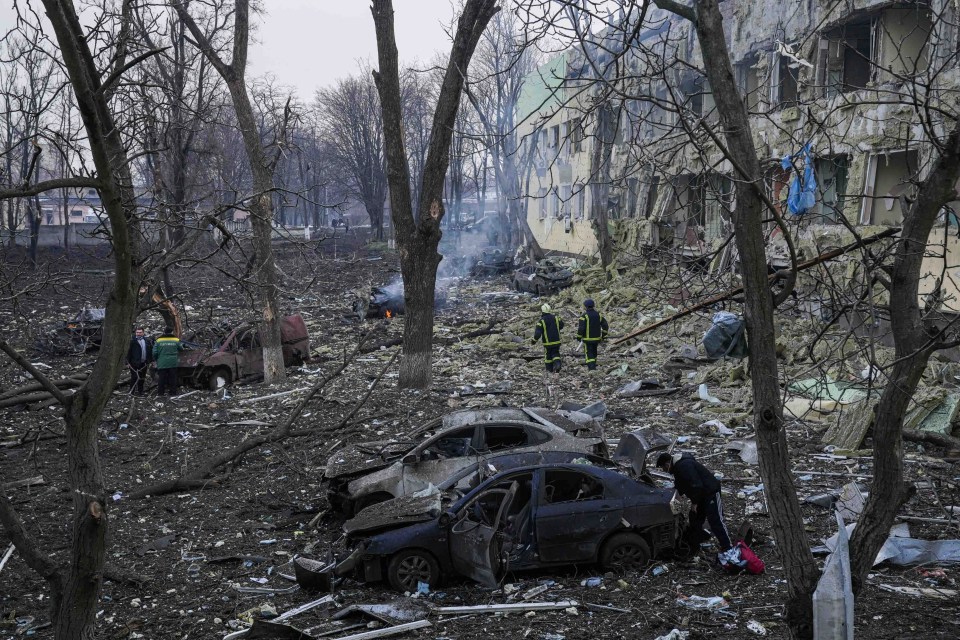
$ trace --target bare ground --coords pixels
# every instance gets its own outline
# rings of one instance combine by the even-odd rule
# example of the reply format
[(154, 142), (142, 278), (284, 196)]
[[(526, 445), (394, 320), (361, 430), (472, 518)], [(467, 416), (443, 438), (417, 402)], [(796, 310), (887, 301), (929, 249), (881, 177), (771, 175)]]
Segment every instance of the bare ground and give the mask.
[[(305, 592), (250, 594), (238, 588), (289, 589), (296, 584), (282, 577), (294, 555), (321, 557), (338, 540), (340, 520), (328, 510), (320, 477), (330, 450), (349, 439), (370, 439), (402, 433), (432, 417), (455, 408), (499, 403), (544, 404), (544, 389), (538, 349), (502, 338), (483, 338), (440, 346), (434, 360), (434, 389), (425, 393), (397, 391), (395, 370), (390, 370), (354, 419), (341, 432), (325, 433), (343, 419), (392, 355), (387, 349), (362, 355), (302, 416), (295, 427), (319, 432), (251, 451), (203, 490), (137, 500), (126, 497), (135, 490), (192, 469), (204, 459), (269, 426), (227, 424), (251, 419), (274, 424), (296, 403), (297, 394), (258, 402), (245, 400), (307, 386), (334, 368), (365, 331), (374, 330), (371, 344), (399, 336), (401, 321), (359, 321), (350, 313), (351, 289), (389, 281), (397, 276), (394, 258), (340, 243), (335, 257), (329, 244), (320, 253), (282, 252), (291, 293), (284, 305), (306, 316), (316, 361), (291, 373), (285, 384), (233, 386), (225, 398), (204, 390), (171, 402), (131, 398), (124, 388), (115, 393), (103, 417), (101, 447), (111, 504), (110, 564), (145, 580), (139, 585), (106, 580), (101, 599), (100, 636), (110, 638), (219, 638), (242, 613), (267, 604), (281, 612), (319, 597)], [(522, 592), (546, 581), (551, 587), (536, 600), (572, 600), (622, 609), (630, 613), (579, 607), (575, 615), (562, 611), (529, 614), (431, 617), (433, 627), (406, 636), (425, 638), (655, 638), (675, 628), (691, 631), (691, 638), (748, 638), (758, 635), (747, 627), (754, 620), (773, 638), (788, 637), (782, 621), (783, 571), (763, 510), (762, 494), (743, 490), (759, 483), (756, 470), (722, 449), (728, 438), (701, 433), (685, 415), (717, 417), (746, 436), (751, 431), (736, 414), (750, 402), (743, 382), (711, 384), (711, 389), (735, 414), (714, 414), (698, 404), (695, 387), (667, 397), (622, 399), (614, 392), (626, 381), (648, 377), (671, 378), (662, 363), (682, 342), (695, 343), (703, 322), (687, 337), (672, 328), (645, 338), (648, 348), (629, 357), (614, 349), (601, 352), (601, 375), (590, 378), (567, 356), (560, 384), (562, 398), (584, 403), (603, 398), (614, 415), (607, 422), (608, 437), (649, 424), (689, 440), (685, 445), (725, 478), (727, 520), (732, 528), (748, 516), (761, 539), (754, 549), (768, 564), (764, 576), (729, 576), (700, 558), (690, 563), (657, 563), (642, 573), (604, 577), (593, 567), (509, 576), (503, 590), (492, 591), (466, 581), (452, 581), (426, 598), (440, 605), (514, 602)], [(64, 478), (64, 445), (57, 409), (28, 410), (20, 407), (0, 411), (0, 484), (42, 475), (44, 484), (6, 490), (40, 545), (57, 558), (67, 550), (70, 501)], [(51, 375), (73, 373), (91, 363), (91, 354), (51, 355), (32, 348), (68, 314), (86, 302), (102, 303), (109, 281), (110, 260), (88, 255), (54, 260), (58, 273), (48, 287), (0, 309), (0, 330), (11, 343), (50, 368)], [(880, 584), (958, 589), (956, 568), (878, 566), (857, 603), (857, 635), (880, 638), (954, 638), (960, 636), (960, 599), (913, 598), (879, 590)], [(494, 316), (505, 330), (529, 319), (528, 338), (539, 303), (526, 296), (482, 294), (509, 289), (505, 278), (454, 284), (438, 325), (438, 335), (450, 337), (484, 326)], [(46, 587), (15, 553), (0, 574), (0, 638), (49, 637)], [(174, 274), (191, 329), (246, 318), (244, 296), (211, 269), (199, 267)], [(788, 430), (796, 469), (829, 475), (799, 474), (802, 497), (830, 490), (871, 469), (868, 458), (825, 458), (818, 438), (826, 425), (794, 422)], [(908, 444), (907, 478), (922, 483), (905, 511), (914, 516), (944, 518), (943, 505), (959, 505), (957, 466)], [(391, 601), (399, 596), (385, 587), (349, 583), (336, 596), (340, 605)], [(831, 511), (805, 503), (803, 510), (812, 546), (836, 531)], [(678, 596), (725, 596), (731, 604), (726, 613), (700, 612), (678, 605)], [(458, 387), (505, 380), (513, 382), (510, 395), (456, 397)], [(957, 526), (911, 523), (912, 535), (923, 538), (960, 538)], [(333, 629), (328, 610), (318, 609), (292, 620), (299, 628)], [(25, 383), (25, 375), (7, 360), (0, 362), (0, 390)], [(584, 577), (602, 576), (601, 587), (580, 586)], [(151, 333), (160, 328), (160, 317), (145, 315)], [(614, 334), (624, 330), (611, 313)], [(8, 544), (0, 533), (0, 554)], [(316, 527), (307, 526), (320, 513)]]

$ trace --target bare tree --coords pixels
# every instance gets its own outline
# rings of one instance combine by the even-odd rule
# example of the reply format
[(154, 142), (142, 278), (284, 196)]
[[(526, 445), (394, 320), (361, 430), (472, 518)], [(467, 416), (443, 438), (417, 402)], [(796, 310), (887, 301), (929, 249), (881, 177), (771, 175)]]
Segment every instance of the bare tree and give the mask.
[(442, 198), (452, 135), (467, 67), (485, 27), (499, 9), (495, 0), (468, 0), (460, 17), (433, 118), (418, 199), (414, 206), (410, 184), (411, 169), (405, 146), (403, 121), (403, 98), (394, 28), (394, 12), (391, 0), (373, 0), (372, 11), (376, 29), (379, 69), (374, 75), (382, 109), (390, 191), (391, 213), (399, 249), (407, 312), (404, 327), (404, 355), (400, 372), (400, 386), (407, 388), (428, 388), (432, 377), (431, 366), (436, 273), (441, 257), (437, 252), (441, 234), (440, 226), (444, 213)]
[[(186, 2), (175, 2), (173, 6), (203, 54), (224, 80), (231, 97), (253, 180), (253, 193), (249, 202), (254, 238), (253, 274), (257, 282), (263, 323), (263, 328), (260, 332), (264, 358), (264, 382), (268, 384), (286, 378), (282, 350), (278, 301), (278, 278), (272, 249), (274, 172), (279, 155), (270, 159), (262, 138), (245, 80), (250, 23), (250, 0), (238, 0), (233, 10), (232, 55), (229, 64), (223, 59), (211, 40), (190, 14)], [(220, 16), (215, 14), (214, 19), (219, 20)]]
[(0, 342), (0, 347), (44, 385), (63, 406), (67, 447), (67, 474), (73, 505), (72, 539), (68, 566), (63, 568), (36, 546), (8, 500), (0, 496), (0, 521), (28, 565), (46, 579), (51, 587), (56, 639), (93, 638), (100, 587), (103, 578), (109, 520), (101, 466), (97, 448), (97, 429), (104, 406), (112, 393), (128, 343), (129, 329), (136, 308), (140, 258), (135, 196), (127, 151), (109, 102), (127, 69), (139, 60), (127, 60), (128, 5), (124, 5), (108, 71), (102, 74), (97, 68), (81, 23), (70, 0), (43, 0), (44, 8), (53, 28), (60, 57), (68, 75), (83, 120), (96, 174), (96, 178), (56, 178), (0, 191), (0, 199), (27, 197), (52, 189), (68, 187), (92, 187), (99, 190), (111, 232), (116, 277), (109, 296), (101, 349), (88, 380), (72, 395), (66, 395), (5, 342)]
[(543, 253), (527, 222), (527, 209), (522, 178), (525, 172), (529, 171), (535, 147), (532, 143), (523, 149), (517, 127), (516, 116), (525, 78), (536, 66), (535, 50), (524, 41), (516, 15), (509, 12), (500, 12), (492, 19), (490, 28), (485, 31), (478, 48), (477, 58), (472, 81), (465, 90), (481, 126), (485, 145), (491, 154), (494, 173), (498, 188), (505, 205), (505, 224), (500, 225), (511, 232), (506, 239), (510, 247), (523, 242), (533, 260), (541, 259)]
[(379, 97), (371, 75), (361, 69), (361, 75), (340, 80), (332, 87), (318, 90), (315, 99), (321, 125), (320, 133), (331, 147), (337, 164), (348, 179), (349, 192), (362, 203), (369, 217), (374, 238), (379, 241), (383, 241), (384, 207), (387, 196), (386, 161), (384, 153), (383, 124), (380, 115)]

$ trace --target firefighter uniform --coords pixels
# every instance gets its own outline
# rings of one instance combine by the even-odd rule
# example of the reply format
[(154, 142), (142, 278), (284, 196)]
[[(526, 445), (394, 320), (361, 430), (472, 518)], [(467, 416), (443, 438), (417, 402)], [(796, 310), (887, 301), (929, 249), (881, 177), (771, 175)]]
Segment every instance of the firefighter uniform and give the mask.
[(561, 360), (560, 349), (561, 341), (560, 332), (564, 325), (563, 320), (551, 313), (551, 308), (547, 303), (541, 306), (542, 315), (536, 325), (533, 341), (535, 343), (542, 340), (545, 351), (545, 367), (548, 372), (559, 372), (561, 368)]
[(156, 363), (158, 378), (158, 385), (157, 396), (169, 395), (173, 396), (177, 394), (178, 377), (179, 352), (183, 350), (183, 346), (179, 339), (171, 333), (165, 333), (155, 341), (153, 347), (153, 356)]
[(597, 352), (598, 344), (606, 338), (608, 331), (608, 324), (605, 318), (594, 309), (594, 301), (587, 298), (584, 302), (584, 312), (579, 319), (577, 333), (577, 338), (583, 342), (585, 349), (585, 364), (589, 370), (596, 370)]

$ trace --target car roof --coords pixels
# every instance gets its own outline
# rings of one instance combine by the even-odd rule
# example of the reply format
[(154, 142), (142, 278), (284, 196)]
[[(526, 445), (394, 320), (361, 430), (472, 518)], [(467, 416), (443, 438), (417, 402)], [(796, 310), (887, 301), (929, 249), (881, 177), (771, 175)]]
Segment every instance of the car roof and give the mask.
[(450, 507), (454, 510), (458, 509), (480, 492), (510, 476), (526, 473), (533, 473), (539, 470), (562, 470), (588, 473), (609, 481), (615, 481), (619, 480), (633, 482), (640, 486), (647, 487), (643, 483), (614, 469), (574, 463), (551, 463), (547, 464), (530, 465), (507, 470), (487, 479), (458, 500)]

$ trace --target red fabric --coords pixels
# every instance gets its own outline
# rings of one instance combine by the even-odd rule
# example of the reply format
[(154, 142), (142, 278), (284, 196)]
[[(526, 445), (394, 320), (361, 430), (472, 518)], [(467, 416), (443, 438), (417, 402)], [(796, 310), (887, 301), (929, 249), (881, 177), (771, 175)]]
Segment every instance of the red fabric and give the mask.
[(763, 561), (747, 546), (745, 542), (741, 540), (736, 543), (742, 559), (746, 563), (745, 572), (756, 575), (764, 573), (765, 569), (765, 565)]

